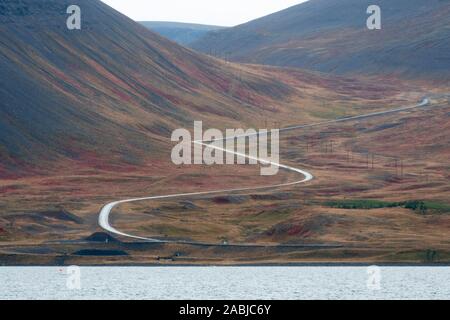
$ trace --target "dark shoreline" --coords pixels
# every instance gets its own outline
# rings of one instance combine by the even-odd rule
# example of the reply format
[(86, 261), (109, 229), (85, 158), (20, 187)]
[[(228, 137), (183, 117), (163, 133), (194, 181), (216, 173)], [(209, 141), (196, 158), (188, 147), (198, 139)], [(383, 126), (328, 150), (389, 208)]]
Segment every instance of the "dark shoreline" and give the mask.
[[(150, 267), (154, 268), (159, 267), (170, 268), (183, 267), (187, 268), (190, 267), (197, 267), (202, 268), (207, 267), (218, 268), (223, 267), (230, 268), (253, 267), (367, 267), (371, 266), (388, 267), (450, 267), (450, 263), (437, 263), (433, 264), (427, 263), (419, 263), (415, 264), (411, 263), (268, 263), (266, 264), (234, 264), (230, 265), (210, 264), (87, 264), (79, 265), (79, 267), (101, 267), (103, 268), (120, 267), (126, 268), (131, 267)], [(24, 264), (22, 265), (6, 265), (0, 266), (0, 268), (11, 267), (24, 267), (37, 268), (58, 267), (62, 268), (70, 265), (40, 265)]]

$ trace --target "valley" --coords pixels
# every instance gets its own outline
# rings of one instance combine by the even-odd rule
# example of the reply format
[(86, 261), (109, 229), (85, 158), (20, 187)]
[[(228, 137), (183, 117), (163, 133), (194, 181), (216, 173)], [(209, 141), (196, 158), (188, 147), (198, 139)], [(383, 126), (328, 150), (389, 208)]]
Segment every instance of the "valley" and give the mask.
[[(446, 23), (447, 2), (431, 1), (427, 8), (415, 1), (409, 2), (415, 14), (401, 13), (393, 3), (386, 16), (388, 33), (367, 36), (351, 14), (327, 21), (324, 8), (335, 8), (336, 15), (355, 2), (314, 0), (238, 27), (212, 31), (190, 48), (183, 47), (151, 31), (97, 0), (57, 1), (5, 1), (0, 14), (0, 265), (287, 265), (310, 264), (418, 264), (443, 265), (450, 263), (450, 86), (448, 82)], [(275, 176), (261, 176), (260, 165), (222, 165), (174, 164), (171, 160), (173, 131), (180, 128), (192, 129), (195, 121), (202, 121), (204, 129), (215, 128), (224, 132), (228, 128), (280, 129), (280, 163), (284, 165)], [(82, 8), (83, 28), (75, 32), (64, 29), (65, 8), (74, 2)], [(417, 17), (422, 37), (414, 36), (404, 17)], [(297, 29), (307, 25), (297, 39), (288, 24), (300, 17)], [(218, 51), (235, 53), (226, 60), (209, 55), (212, 47)], [(99, 220), (99, 214), (109, 203), (109, 210)], [(399, 26), (392, 22), (394, 18), (403, 18)]]

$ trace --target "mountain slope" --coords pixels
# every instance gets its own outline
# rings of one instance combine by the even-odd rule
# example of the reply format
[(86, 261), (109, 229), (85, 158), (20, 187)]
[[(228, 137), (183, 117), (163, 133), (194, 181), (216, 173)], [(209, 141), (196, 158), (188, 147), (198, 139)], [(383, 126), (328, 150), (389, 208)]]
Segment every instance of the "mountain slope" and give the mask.
[(185, 23), (169, 22), (143, 21), (139, 24), (141, 24), (152, 31), (157, 33), (162, 36), (172, 40), (182, 45), (189, 45), (195, 41), (196, 41), (211, 31), (215, 31), (223, 29), (225, 27), (196, 24)]
[[(226, 55), (235, 61), (267, 64), (279, 66), (291, 66), (341, 74), (367, 74), (400, 75), (408, 77), (424, 76), (434, 78), (449, 78), (450, 58), (450, 1), (444, 0), (380, 0), (376, 1), (366, 0), (311, 0), (307, 2), (233, 28), (209, 33), (191, 46), (196, 49), (207, 53), (211, 51)], [(382, 30), (368, 30), (366, 26), (368, 5), (378, 4), (382, 11)]]
[[(232, 80), (233, 72), (224, 69), (225, 64), (190, 51), (158, 36), (97, 0), (64, 1), (48, 0), (38, 2), (29, 0), (19, 1), (1, 0), (0, 5), (0, 161), (0, 171), (19, 167), (34, 166), (43, 161), (51, 162), (62, 157), (78, 160), (92, 158), (136, 162), (145, 154), (158, 152), (157, 143), (170, 138), (171, 129), (190, 123), (195, 119), (201, 120), (210, 117), (220, 124), (250, 117), (251, 107), (244, 111), (237, 100), (224, 91), (224, 85)], [(281, 85), (268, 78), (243, 73), (244, 86), (251, 86), (254, 95), (261, 101), (273, 99), (262, 90), (268, 86), (274, 87), (271, 94), (278, 97), (289, 92), (289, 87)], [(72, 4), (80, 5), (82, 12), (82, 30), (69, 31), (66, 27), (66, 8)]]
[[(302, 121), (315, 109), (298, 107), (308, 103), (316, 103), (319, 97), (337, 101), (342, 98), (378, 100), (395, 96), (399, 90), (394, 84), (365, 82), (360, 79), (335, 78), (313, 73), (232, 64), (200, 54), (164, 39), (97, 0), (26, 0), (20, 1), (0, 0), (0, 176), (7, 176), (23, 171), (29, 172), (44, 167), (54, 170), (58, 162), (71, 162), (60, 165), (64, 171), (74, 166), (74, 162), (91, 167), (105, 166), (110, 163), (121, 165), (139, 165), (147, 160), (163, 156), (167, 163), (168, 152), (161, 146), (170, 146), (170, 136), (173, 129), (184, 127), (191, 128), (194, 120), (203, 120), (205, 125), (220, 128), (260, 126), (264, 119)], [(82, 12), (82, 29), (70, 31), (66, 27), (66, 8), (73, 4), (80, 5)]]

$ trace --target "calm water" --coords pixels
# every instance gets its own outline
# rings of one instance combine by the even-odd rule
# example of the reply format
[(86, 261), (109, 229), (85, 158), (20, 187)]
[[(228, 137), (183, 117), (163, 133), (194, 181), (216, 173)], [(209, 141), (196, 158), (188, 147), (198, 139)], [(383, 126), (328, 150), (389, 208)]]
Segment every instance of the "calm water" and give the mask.
[(362, 299), (450, 299), (450, 267), (435, 268), (427, 267), (384, 267), (376, 274), (375, 283), (380, 284), (379, 290), (369, 289), (368, 282), (369, 277), (367, 268), (363, 267), (250, 267), (246, 268), (228, 267), (183, 268), (163, 267), (149, 267), (81, 268), (81, 290), (68, 289), (67, 282), (71, 288), (78, 283), (70, 280), (77, 279), (76, 275), (68, 277), (66, 268), (50, 267), (0, 267), (0, 299), (207, 299)]

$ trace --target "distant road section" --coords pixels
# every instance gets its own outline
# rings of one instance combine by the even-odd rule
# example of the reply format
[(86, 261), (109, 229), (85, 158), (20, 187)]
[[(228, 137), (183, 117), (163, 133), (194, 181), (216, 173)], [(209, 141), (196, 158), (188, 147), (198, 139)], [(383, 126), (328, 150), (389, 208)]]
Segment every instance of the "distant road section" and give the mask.
[[(234, 154), (249, 159), (256, 160), (264, 164), (276, 166), (280, 168), (300, 174), (303, 178), (293, 182), (281, 184), (255, 187), (219, 190), (188, 193), (183, 193), (168, 195), (153, 196), (140, 198), (129, 199), (112, 202), (104, 206), (101, 210), (99, 216), (99, 224), (104, 230), (116, 235), (144, 241), (163, 243), (187, 243), (182, 241), (161, 240), (133, 235), (122, 232), (110, 225), (109, 219), (112, 209), (120, 204), (143, 201), (154, 200), (178, 198), (195, 196), (219, 194), (249, 191), (258, 191), (278, 188), (302, 184), (313, 180), (314, 176), (310, 173), (304, 170), (279, 163), (277, 163), (239, 153), (232, 150), (228, 150), (206, 143), (206, 141), (195, 141), (192, 143), (202, 145), (217, 149), (225, 152)], [(300, 129), (326, 125), (369, 118), (378, 116), (382, 116), (427, 106), (430, 104), (429, 98), (425, 98), (419, 103), (412, 106), (401, 107), (389, 110), (361, 115), (310, 124), (294, 126), (280, 129), (280, 132), (290, 131)]]

